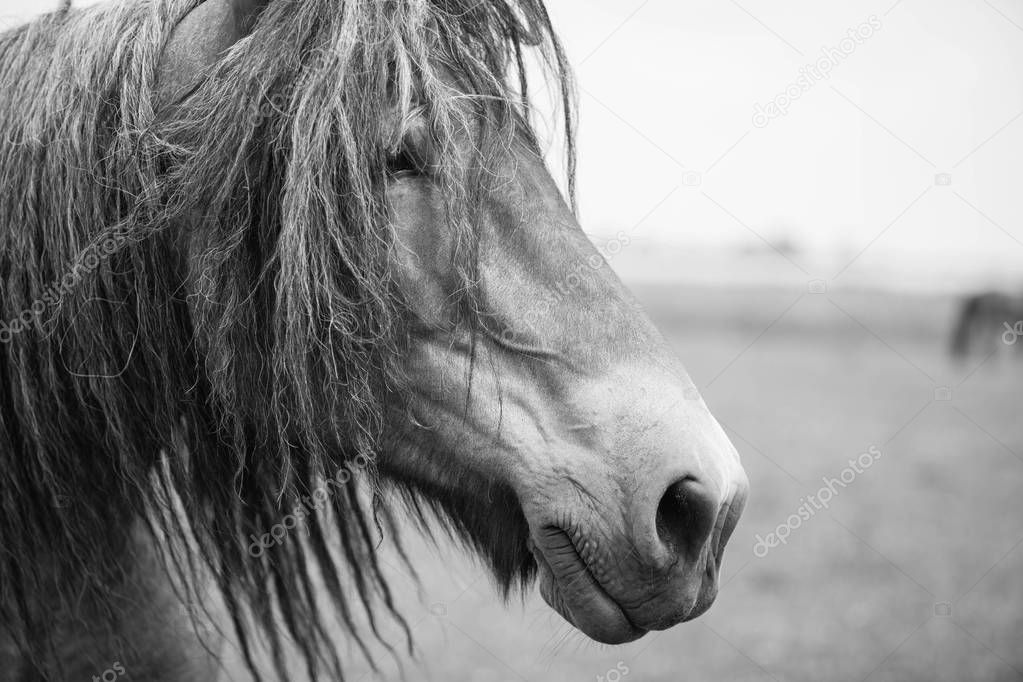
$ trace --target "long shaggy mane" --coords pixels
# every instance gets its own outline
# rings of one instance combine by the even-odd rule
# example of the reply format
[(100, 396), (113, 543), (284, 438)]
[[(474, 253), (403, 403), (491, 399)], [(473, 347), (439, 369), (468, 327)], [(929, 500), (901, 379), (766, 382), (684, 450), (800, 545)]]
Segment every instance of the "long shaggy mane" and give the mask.
[[(88, 597), (100, 603), (124, 570), (113, 558), (125, 552), (132, 522), (141, 522), (161, 541), (171, 573), (192, 587), (210, 575), (231, 617), (249, 667), (259, 680), (252, 644), (265, 635), (279, 676), (286, 680), (285, 639), (296, 641), (312, 679), (342, 677), (326, 616), (336, 612), (358, 639), (356, 606), (372, 617), (376, 599), (398, 616), (375, 552), (381, 529), (394, 529), (391, 501), (376, 470), (386, 405), (400, 390), (406, 307), (393, 284), (391, 255), (394, 238), (385, 196), (387, 159), (402, 139), (401, 120), (421, 109), (438, 149), (453, 148), (458, 130), (477, 130), (475, 161), (467, 166), (448, 154), (438, 160), (435, 181), (443, 187), (458, 247), (451, 265), (463, 282), (460, 306), (469, 325), (477, 321), (475, 211), (486, 191), (487, 164), (505, 149), (513, 130), (530, 130), (525, 59), (540, 54), (562, 99), (571, 149), (570, 75), (541, 0), (271, 0), (251, 35), (238, 42), (181, 102), (160, 102), (156, 95), (161, 56), (174, 28), (202, 0), (116, 0), (89, 9), (66, 9), (0, 35), (0, 453), (0, 620), (31, 657), (47, 656), (49, 617), (33, 596), (56, 593), (69, 603)], [(329, 495), (332, 514), (304, 518), (301, 535), (254, 558), (250, 544), (346, 466), (356, 475)], [(470, 535), (463, 501), (425, 499), (423, 507), (445, 510), (456, 533)], [(505, 589), (528, 570), (490, 558)], [(499, 555), (500, 537), (467, 539)], [(452, 96), (451, 76), (469, 96)]]

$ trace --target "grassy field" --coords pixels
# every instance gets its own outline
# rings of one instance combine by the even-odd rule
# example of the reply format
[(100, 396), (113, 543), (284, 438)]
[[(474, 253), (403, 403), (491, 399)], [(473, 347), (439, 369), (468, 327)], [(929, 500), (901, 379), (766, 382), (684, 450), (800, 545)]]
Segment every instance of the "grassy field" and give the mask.
[[(395, 568), (393, 580), (417, 639), (417, 658), (403, 657), (404, 679), (462, 682), (633, 680), (786, 681), (1023, 680), (1023, 413), (1023, 362), (1000, 356), (954, 364), (946, 357), (947, 335), (955, 311), (954, 300), (839, 291), (824, 295), (775, 290), (700, 291), (653, 288), (635, 292), (676, 348), (710, 406), (740, 449), (752, 482), (752, 499), (726, 553), (723, 589), (712, 611), (698, 620), (621, 647), (600, 647), (570, 629), (534, 593), (506, 607), (498, 601), (483, 570), (455, 549), (414, 544), (422, 586)], [(879, 459), (764, 557), (753, 552), (757, 537), (774, 531), (823, 485), (822, 478), (839, 476), (850, 460), (873, 446), (882, 453)], [(402, 679), (398, 666), (384, 658), (377, 674), (354, 662), (352, 680)], [(223, 679), (248, 680), (240, 671)]]

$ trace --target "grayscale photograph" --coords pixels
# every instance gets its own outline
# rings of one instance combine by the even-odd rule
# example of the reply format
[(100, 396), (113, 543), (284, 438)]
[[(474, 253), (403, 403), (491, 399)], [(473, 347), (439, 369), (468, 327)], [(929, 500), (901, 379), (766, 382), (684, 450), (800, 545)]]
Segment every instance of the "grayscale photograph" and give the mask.
[(1018, 0), (56, 0), (0, 0), (0, 682), (1023, 682), (1023, 4)]

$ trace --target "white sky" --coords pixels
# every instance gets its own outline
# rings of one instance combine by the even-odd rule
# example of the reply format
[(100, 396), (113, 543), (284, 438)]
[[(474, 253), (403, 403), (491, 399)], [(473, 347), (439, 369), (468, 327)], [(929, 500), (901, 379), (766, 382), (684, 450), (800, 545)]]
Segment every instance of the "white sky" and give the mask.
[[(849, 272), (877, 261), (933, 270), (994, 269), (1023, 276), (1023, 166), (1023, 5), (1017, 0), (787, 0), (555, 0), (549, 6), (578, 72), (581, 105), (580, 194), (584, 226), (594, 234), (631, 230), (640, 243), (757, 249), (790, 241), (813, 256), (843, 263), (870, 244)], [(789, 112), (758, 129), (751, 122), (755, 103), (765, 104), (798, 78), (800, 68), (813, 61), (874, 14), (882, 27), (790, 106)], [(42, 9), (38, 0), (0, 0), (0, 16), (20, 16)], [(951, 173), (951, 186), (935, 185), (938, 173)]]
[[(680, 183), (681, 164), (703, 175), (700, 187), (681, 187), (639, 229), (653, 240), (749, 244), (760, 241), (747, 227), (774, 243), (787, 236), (815, 251), (857, 253), (898, 218), (864, 254), (858, 266), (876, 259), (906, 259), (927, 267), (960, 269), (965, 258), (976, 264), (992, 261), (1023, 274), (1023, 171), (1019, 163), (1023, 137), (1023, 4), (1009, 0), (863, 0), (856, 2), (741, 0), (629, 1), (558, 2), (556, 14), (579, 70), (583, 104), (581, 174), (585, 215), (601, 230), (637, 222)], [(765, 104), (797, 78), (801, 67), (817, 59), (823, 46), (833, 46), (874, 13), (882, 26), (823, 80), (791, 104), (788, 114), (759, 129), (750, 124), (754, 103)], [(935, 186), (937, 173), (951, 173), (951, 186)]]

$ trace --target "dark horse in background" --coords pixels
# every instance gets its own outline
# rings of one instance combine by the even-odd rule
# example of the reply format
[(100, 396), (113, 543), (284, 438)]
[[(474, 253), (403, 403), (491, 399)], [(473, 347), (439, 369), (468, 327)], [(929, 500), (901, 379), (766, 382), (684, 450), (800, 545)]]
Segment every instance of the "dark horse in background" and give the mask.
[(953, 357), (962, 359), (972, 354), (991, 355), (998, 353), (1023, 353), (1023, 295), (1016, 296), (994, 291), (969, 296), (962, 303), (952, 333), (950, 349)]
[[(217, 676), (217, 631), (206, 632), (207, 590), (220, 601), (252, 674), (260, 679), (257, 645), (265, 640), (275, 676), (291, 680), (284, 649), (292, 641), (310, 679), (340, 679), (343, 669), (328, 629), (336, 618), (359, 644), (381, 608), (400, 620), (376, 555), (382, 532), (395, 540), (402, 517), (436, 519), (487, 561), (505, 594), (537, 579), (546, 602), (586, 635), (605, 643), (623, 643), (698, 616), (715, 598), (722, 552), (746, 501), (747, 481), (735, 450), (661, 337), (582, 232), (542, 160), (530, 120), (526, 65), (537, 57), (562, 93), (568, 141), (572, 141), (571, 78), (542, 0), (117, 0), (91, 8), (62, 11), (0, 35), (0, 308), (0, 677), (17, 680), (210, 680)], [(331, 479), (328, 508), (304, 517), (302, 532), (252, 552), (253, 543)]]

